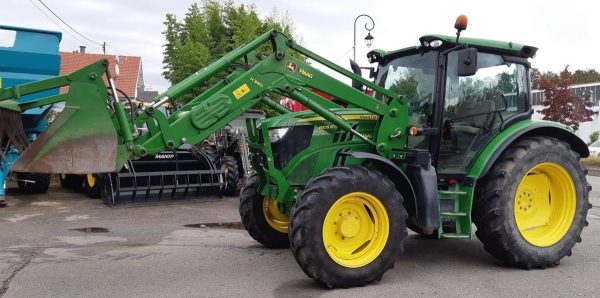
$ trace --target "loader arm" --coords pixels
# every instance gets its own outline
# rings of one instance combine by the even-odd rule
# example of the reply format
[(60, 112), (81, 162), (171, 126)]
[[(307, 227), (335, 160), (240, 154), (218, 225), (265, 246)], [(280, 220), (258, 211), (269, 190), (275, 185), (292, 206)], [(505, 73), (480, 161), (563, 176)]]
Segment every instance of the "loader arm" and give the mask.
[[(269, 94), (283, 95), (298, 101), (334, 125), (374, 146), (381, 155), (391, 158), (405, 145), (408, 114), (407, 100), (325, 59), (295, 43), (285, 35), (273, 30), (238, 48), (162, 93), (130, 123), (123, 106), (117, 99), (107, 101), (106, 88), (102, 80), (97, 79), (99, 72), (110, 76), (105, 62), (98, 62), (70, 75), (10, 88), (0, 91), (0, 108), (22, 111), (35, 106), (66, 100), (66, 112), (73, 115), (61, 116), (57, 120), (60, 127), (48, 131), (44, 141), (52, 143), (52, 149), (45, 144), (30, 146), (15, 167), (23, 171), (37, 171), (69, 173), (104, 172), (119, 170), (126, 159), (136, 159), (149, 154), (155, 154), (165, 149), (174, 149), (186, 143), (193, 144), (199, 143), (260, 102), (264, 102), (282, 112), (286, 112)], [(334, 96), (336, 100), (350, 106), (361, 108), (378, 117), (378, 125), (371, 139), (355, 131), (347, 121), (330, 110), (340, 106), (319, 96), (310, 90), (317, 90)], [(180, 110), (168, 117), (156, 108), (167, 102), (179, 102), (186, 94), (217, 75), (223, 79), (184, 105)], [(382, 100), (376, 99), (328, 75), (291, 54), (293, 51), (352, 80), (359, 82), (381, 95)], [(76, 147), (96, 142), (94, 146), (85, 147), (96, 155), (111, 158), (88, 163), (70, 160), (71, 167), (61, 167), (47, 158), (53, 151), (69, 152), (72, 159), (91, 156)], [(20, 104), (12, 100), (25, 92), (35, 92), (69, 84), (69, 93), (41, 99), (35, 102)], [(77, 120), (78, 114), (96, 114), (85, 125)], [(148, 131), (140, 135), (135, 134), (135, 127), (147, 126)], [(71, 136), (72, 132), (81, 131), (83, 127), (87, 128), (82, 138)], [(256, 54), (270, 44), (271, 52), (265, 55)], [(95, 141), (94, 136), (102, 136), (104, 146)], [(41, 160), (45, 166), (41, 170), (39, 165)]]

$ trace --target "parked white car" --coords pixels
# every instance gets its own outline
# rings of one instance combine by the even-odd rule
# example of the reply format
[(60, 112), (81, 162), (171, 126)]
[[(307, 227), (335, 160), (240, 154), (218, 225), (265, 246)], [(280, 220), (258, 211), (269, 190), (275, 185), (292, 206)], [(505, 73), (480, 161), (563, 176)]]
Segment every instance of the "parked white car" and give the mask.
[(590, 157), (600, 157), (600, 140), (599, 140), (589, 145)]

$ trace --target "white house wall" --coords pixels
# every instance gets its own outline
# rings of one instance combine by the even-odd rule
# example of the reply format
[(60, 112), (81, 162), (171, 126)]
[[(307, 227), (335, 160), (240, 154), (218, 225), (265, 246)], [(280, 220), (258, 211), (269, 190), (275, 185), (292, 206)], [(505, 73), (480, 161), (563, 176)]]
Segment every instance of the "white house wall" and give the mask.
[[(590, 140), (589, 137), (592, 133), (596, 131), (600, 131), (600, 115), (596, 114), (592, 116), (592, 121), (580, 123), (578, 131), (575, 132), (579, 137), (587, 143)], [(543, 105), (534, 105), (533, 107), (535, 112), (532, 117), (533, 120), (541, 120), (544, 116), (539, 112), (543, 109)], [(598, 111), (600, 108), (596, 106), (592, 108), (594, 111)]]

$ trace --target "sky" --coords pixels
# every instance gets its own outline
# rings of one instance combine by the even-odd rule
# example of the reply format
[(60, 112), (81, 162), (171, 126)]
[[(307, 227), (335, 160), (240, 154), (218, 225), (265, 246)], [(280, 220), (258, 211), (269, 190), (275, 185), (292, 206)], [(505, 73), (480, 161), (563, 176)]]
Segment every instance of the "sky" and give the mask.
[[(600, 35), (598, 13), (600, 5), (594, 1), (573, 0), (569, 1), (468, 1), (464, 0), (390, 1), (262, 0), (233, 0), (237, 4), (254, 4), (262, 17), (268, 16), (275, 8), (280, 14), (287, 12), (294, 22), (296, 34), (300, 36), (305, 47), (349, 69), (348, 59), (352, 57), (354, 21), (361, 14), (368, 14), (375, 20), (375, 26), (371, 33), (374, 37), (373, 48), (391, 50), (417, 45), (419, 36), (430, 34), (455, 35), (454, 22), (459, 13), (469, 17), (469, 25), (463, 36), (510, 41), (540, 48), (531, 65), (543, 71), (560, 71), (568, 64), (570, 70), (594, 68), (600, 70)], [(165, 91), (170, 84), (161, 76), (163, 45), (165, 41), (163, 35), (165, 14), (172, 13), (182, 19), (193, 0), (166, 1), (162, 0), (41, 0), (72, 27), (91, 41), (85, 39), (70, 30), (50, 13), (39, 0), (3, 0), (0, 12), (0, 24), (59, 31), (63, 32), (60, 51), (76, 51), (80, 45), (87, 45), (87, 52), (101, 53), (103, 49), (97, 43), (107, 42), (107, 54), (133, 55), (142, 57), (145, 84), (154, 90)], [(368, 64), (365, 55), (369, 50), (364, 43), (366, 18), (359, 18), (356, 28), (357, 45), (356, 50), (357, 60), (362, 67)]]

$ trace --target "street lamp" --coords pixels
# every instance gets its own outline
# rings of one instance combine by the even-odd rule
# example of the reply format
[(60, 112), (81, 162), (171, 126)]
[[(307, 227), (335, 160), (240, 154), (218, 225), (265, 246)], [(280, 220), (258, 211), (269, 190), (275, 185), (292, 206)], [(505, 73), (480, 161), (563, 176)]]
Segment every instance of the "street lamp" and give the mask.
[(374, 37), (370, 34), (371, 30), (373, 30), (375, 25), (374, 21), (370, 16), (365, 14), (362, 14), (357, 17), (356, 18), (354, 22), (354, 33), (353, 54), (353, 60), (356, 61), (356, 24), (359, 18), (363, 17), (367, 17), (370, 21), (371, 22), (371, 26), (369, 28), (369, 22), (365, 22), (365, 28), (368, 32), (367, 36), (365, 38), (365, 43), (367, 47), (371, 47), (373, 42)]

